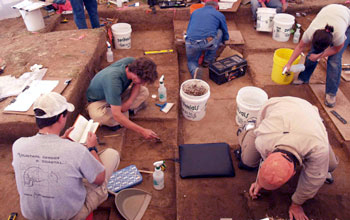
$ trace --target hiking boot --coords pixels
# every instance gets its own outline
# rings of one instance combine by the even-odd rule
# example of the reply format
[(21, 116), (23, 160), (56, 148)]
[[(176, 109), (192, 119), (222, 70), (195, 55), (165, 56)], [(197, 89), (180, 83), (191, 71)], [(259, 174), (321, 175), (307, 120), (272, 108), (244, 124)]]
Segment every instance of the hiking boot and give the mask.
[(327, 184), (332, 184), (334, 181), (334, 179), (331, 173), (332, 172), (328, 172), (325, 182)]
[(297, 78), (291, 83), (294, 85), (299, 85), (304, 84), (306, 83), (298, 78)]
[(197, 67), (194, 72), (193, 80), (194, 79), (202, 79), (202, 69), (199, 67)]
[(336, 96), (328, 94), (326, 94), (325, 103), (326, 106), (330, 108), (333, 108), (335, 106), (336, 102)]
[(146, 102), (142, 102), (139, 106), (134, 109), (130, 110), (129, 109), (129, 114), (132, 116), (136, 115), (137, 113), (138, 112), (146, 108), (147, 107), (147, 103)]

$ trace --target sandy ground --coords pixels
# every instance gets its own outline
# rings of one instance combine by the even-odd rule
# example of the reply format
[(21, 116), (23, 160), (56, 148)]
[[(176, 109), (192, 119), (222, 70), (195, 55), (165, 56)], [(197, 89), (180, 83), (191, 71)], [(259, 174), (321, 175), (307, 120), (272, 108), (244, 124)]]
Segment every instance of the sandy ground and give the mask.
[[(168, 114), (161, 113), (155, 105), (157, 101), (149, 97), (148, 108), (133, 118), (138, 124), (156, 131), (163, 141), (159, 143), (143, 140), (137, 133), (124, 129), (114, 132), (101, 128), (97, 132), (103, 145), (99, 148), (113, 147), (121, 153), (120, 169), (134, 163), (139, 169), (153, 170), (152, 162), (162, 159), (166, 161), (167, 167), (165, 174), (165, 188), (161, 191), (154, 190), (152, 186), (152, 177), (148, 174), (143, 174), (143, 182), (136, 187), (152, 193), (152, 200), (142, 219), (218, 219), (222, 218), (243, 219), (261, 219), (267, 216), (276, 219), (286, 219), (290, 198), (296, 187), (297, 176), (280, 189), (273, 192), (264, 191), (261, 199), (252, 202), (247, 193), (250, 185), (255, 179), (256, 173), (237, 169), (237, 161), (232, 154), (236, 174), (235, 178), (215, 178), (181, 179), (179, 175), (178, 152), (178, 145), (182, 144), (224, 142), (228, 143), (232, 151), (238, 147), (238, 142), (235, 134), (238, 127), (235, 121), (237, 92), (241, 88), (249, 85), (257, 86), (264, 89), (270, 97), (288, 95), (304, 98), (318, 107), (329, 133), (329, 138), (334, 150), (341, 162), (334, 173), (335, 183), (331, 185), (324, 185), (316, 196), (305, 203), (304, 208), (310, 219), (350, 219), (350, 213), (348, 209), (350, 203), (349, 172), (350, 165), (346, 144), (325, 112), (308, 85), (298, 86), (281, 86), (272, 82), (270, 76), (273, 63), (273, 50), (283, 47), (294, 48), (292, 41), (282, 43), (272, 40), (271, 34), (255, 32), (250, 19), (249, 7), (243, 7), (235, 14), (225, 14), (231, 26), (232, 20), (245, 38), (245, 45), (234, 48), (243, 54), (248, 63), (248, 70), (245, 76), (219, 86), (209, 79), (207, 69), (203, 79), (210, 84), (211, 96), (207, 104), (206, 116), (199, 122), (188, 121), (182, 117), (179, 99), (179, 85), (185, 80), (190, 78), (188, 71), (183, 45), (174, 43), (176, 31), (174, 28), (179, 21), (189, 19), (188, 8), (175, 10), (174, 9), (158, 10), (156, 15), (149, 14), (147, 6), (119, 10), (99, 5), (100, 16), (119, 19), (132, 25), (132, 48), (128, 50), (113, 50), (115, 60), (128, 56), (140, 57), (146, 50), (176, 49), (174, 53), (153, 55), (149, 56), (158, 64), (158, 72), (165, 75), (165, 84), (168, 90), (168, 101), (176, 104)], [(0, 57), (6, 60), (8, 66), (5, 73), (17, 76), (28, 70), (31, 65), (40, 63), (49, 68), (48, 75), (56, 77), (71, 77), (73, 81), (63, 94), (78, 107), (77, 112), (70, 116), (69, 127), (79, 111), (85, 115), (85, 91), (89, 81), (97, 71), (108, 65), (105, 58), (105, 30), (76, 30), (72, 17), (67, 15), (69, 22), (65, 24), (60, 24), (61, 17), (56, 15), (45, 19), (46, 29), (37, 33), (28, 33), (21, 18), (0, 21)], [(24, 219), (20, 213), (19, 198), (16, 189), (13, 170), (11, 165), (12, 155), (11, 150), (12, 142), (18, 137), (31, 135), (37, 133), (32, 116), (11, 115), (2, 113), (0, 117), (1, 121), (0, 170), (0, 191), (1, 195), (0, 219), (6, 219), (11, 212), (19, 212), (19, 219)], [(110, 196), (94, 214), (94, 219), (122, 219), (114, 204), (114, 197)], [(311, 15), (323, 5), (338, 1), (308, 1), (301, 5), (291, 3), (290, 12), (305, 11)], [(325, 69), (319, 65), (310, 83), (325, 83)], [(342, 80), (340, 88), (349, 100), (349, 85)], [(149, 85), (150, 94), (156, 94), (158, 85)], [(303, 26), (309, 25), (310, 19), (306, 17), (300, 19)], [(1, 109), (9, 103), (9, 99), (0, 104)], [(80, 40), (76, 40), (81, 36), (85, 36)]]

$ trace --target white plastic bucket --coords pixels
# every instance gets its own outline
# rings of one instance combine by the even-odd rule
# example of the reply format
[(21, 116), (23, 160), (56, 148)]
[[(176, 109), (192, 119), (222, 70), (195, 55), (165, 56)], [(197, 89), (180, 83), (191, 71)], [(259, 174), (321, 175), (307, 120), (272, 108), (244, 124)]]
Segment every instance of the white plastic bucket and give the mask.
[(288, 41), (290, 37), (290, 33), (295, 21), (295, 17), (289, 14), (283, 13), (278, 13), (280, 14), (276, 14), (273, 20), (274, 21), (273, 34), (273, 39), (280, 42), (284, 42)]
[(132, 29), (130, 24), (126, 23), (119, 23), (112, 25), (112, 27), (111, 27), (114, 39), (114, 42), (117, 49), (130, 49), (131, 47), (131, 35)]
[(44, 20), (40, 9), (35, 9), (37, 10), (30, 11), (28, 12), (23, 10), (19, 10), (20, 14), (21, 14), (25, 24), (28, 31), (37, 31), (44, 28), (45, 26)]
[[(209, 99), (210, 95), (210, 88), (208, 84), (204, 81), (199, 79), (189, 79), (191, 80), (187, 80), (181, 84), (180, 91), (180, 92), (182, 111), (183, 116), (188, 120), (197, 121), (201, 120), (205, 115), (206, 111), (207, 100)], [(184, 86), (188, 86), (190, 84), (195, 84), (198, 86), (203, 86), (205, 87), (207, 91), (204, 95), (198, 96), (196, 96), (190, 95), (184, 92)]]
[(247, 86), (242, 88), (238, 91), (238, 93), (236, 99), (237, 106), (236, 117), (236, 123), (241, 126), (245, 124), (246, 122), (251, 121), (255, 121), (258, 115), (258, 113), (264, 103), (268, 100), (268, 96), (266, 92), (263, 90), (257, 87), (251, 86)]
[(274, 8), (267, 8), (261, 7), (257, 9), (257, 23), (256, 30), (259, 31), (268, 32), (272, 32), (273, 28), (273, 19), (276, 14), (276, 9)]

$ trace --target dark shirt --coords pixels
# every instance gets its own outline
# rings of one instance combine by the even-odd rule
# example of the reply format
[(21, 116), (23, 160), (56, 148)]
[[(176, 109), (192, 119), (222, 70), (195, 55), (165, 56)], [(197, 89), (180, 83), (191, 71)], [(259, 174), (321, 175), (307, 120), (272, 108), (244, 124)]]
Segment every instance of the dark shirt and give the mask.
[(217, 34), (217, 29), (221, 29), (223, 33), (223, 41), (229, 40), (228, 27), (227, 29), (226, 19), (224, 15), (211, 6), (206, 6), (196, 10), (192, 13), (187, 29), (187, 37), (192, 40), (200, 40), (204, 39), (208, 37), (215, 37)]

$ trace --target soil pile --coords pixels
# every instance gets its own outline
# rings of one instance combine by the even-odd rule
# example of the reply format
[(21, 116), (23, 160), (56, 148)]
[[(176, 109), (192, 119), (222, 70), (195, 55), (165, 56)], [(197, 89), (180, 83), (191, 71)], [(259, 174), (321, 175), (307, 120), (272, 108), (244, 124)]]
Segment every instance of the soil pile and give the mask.
[(186, 94), (194, 96), (201, 96), (207, 93), (208, 90), (207, 89), (205, 86), (195, 83), (188, 83), (183, 86), (183, 90)]

